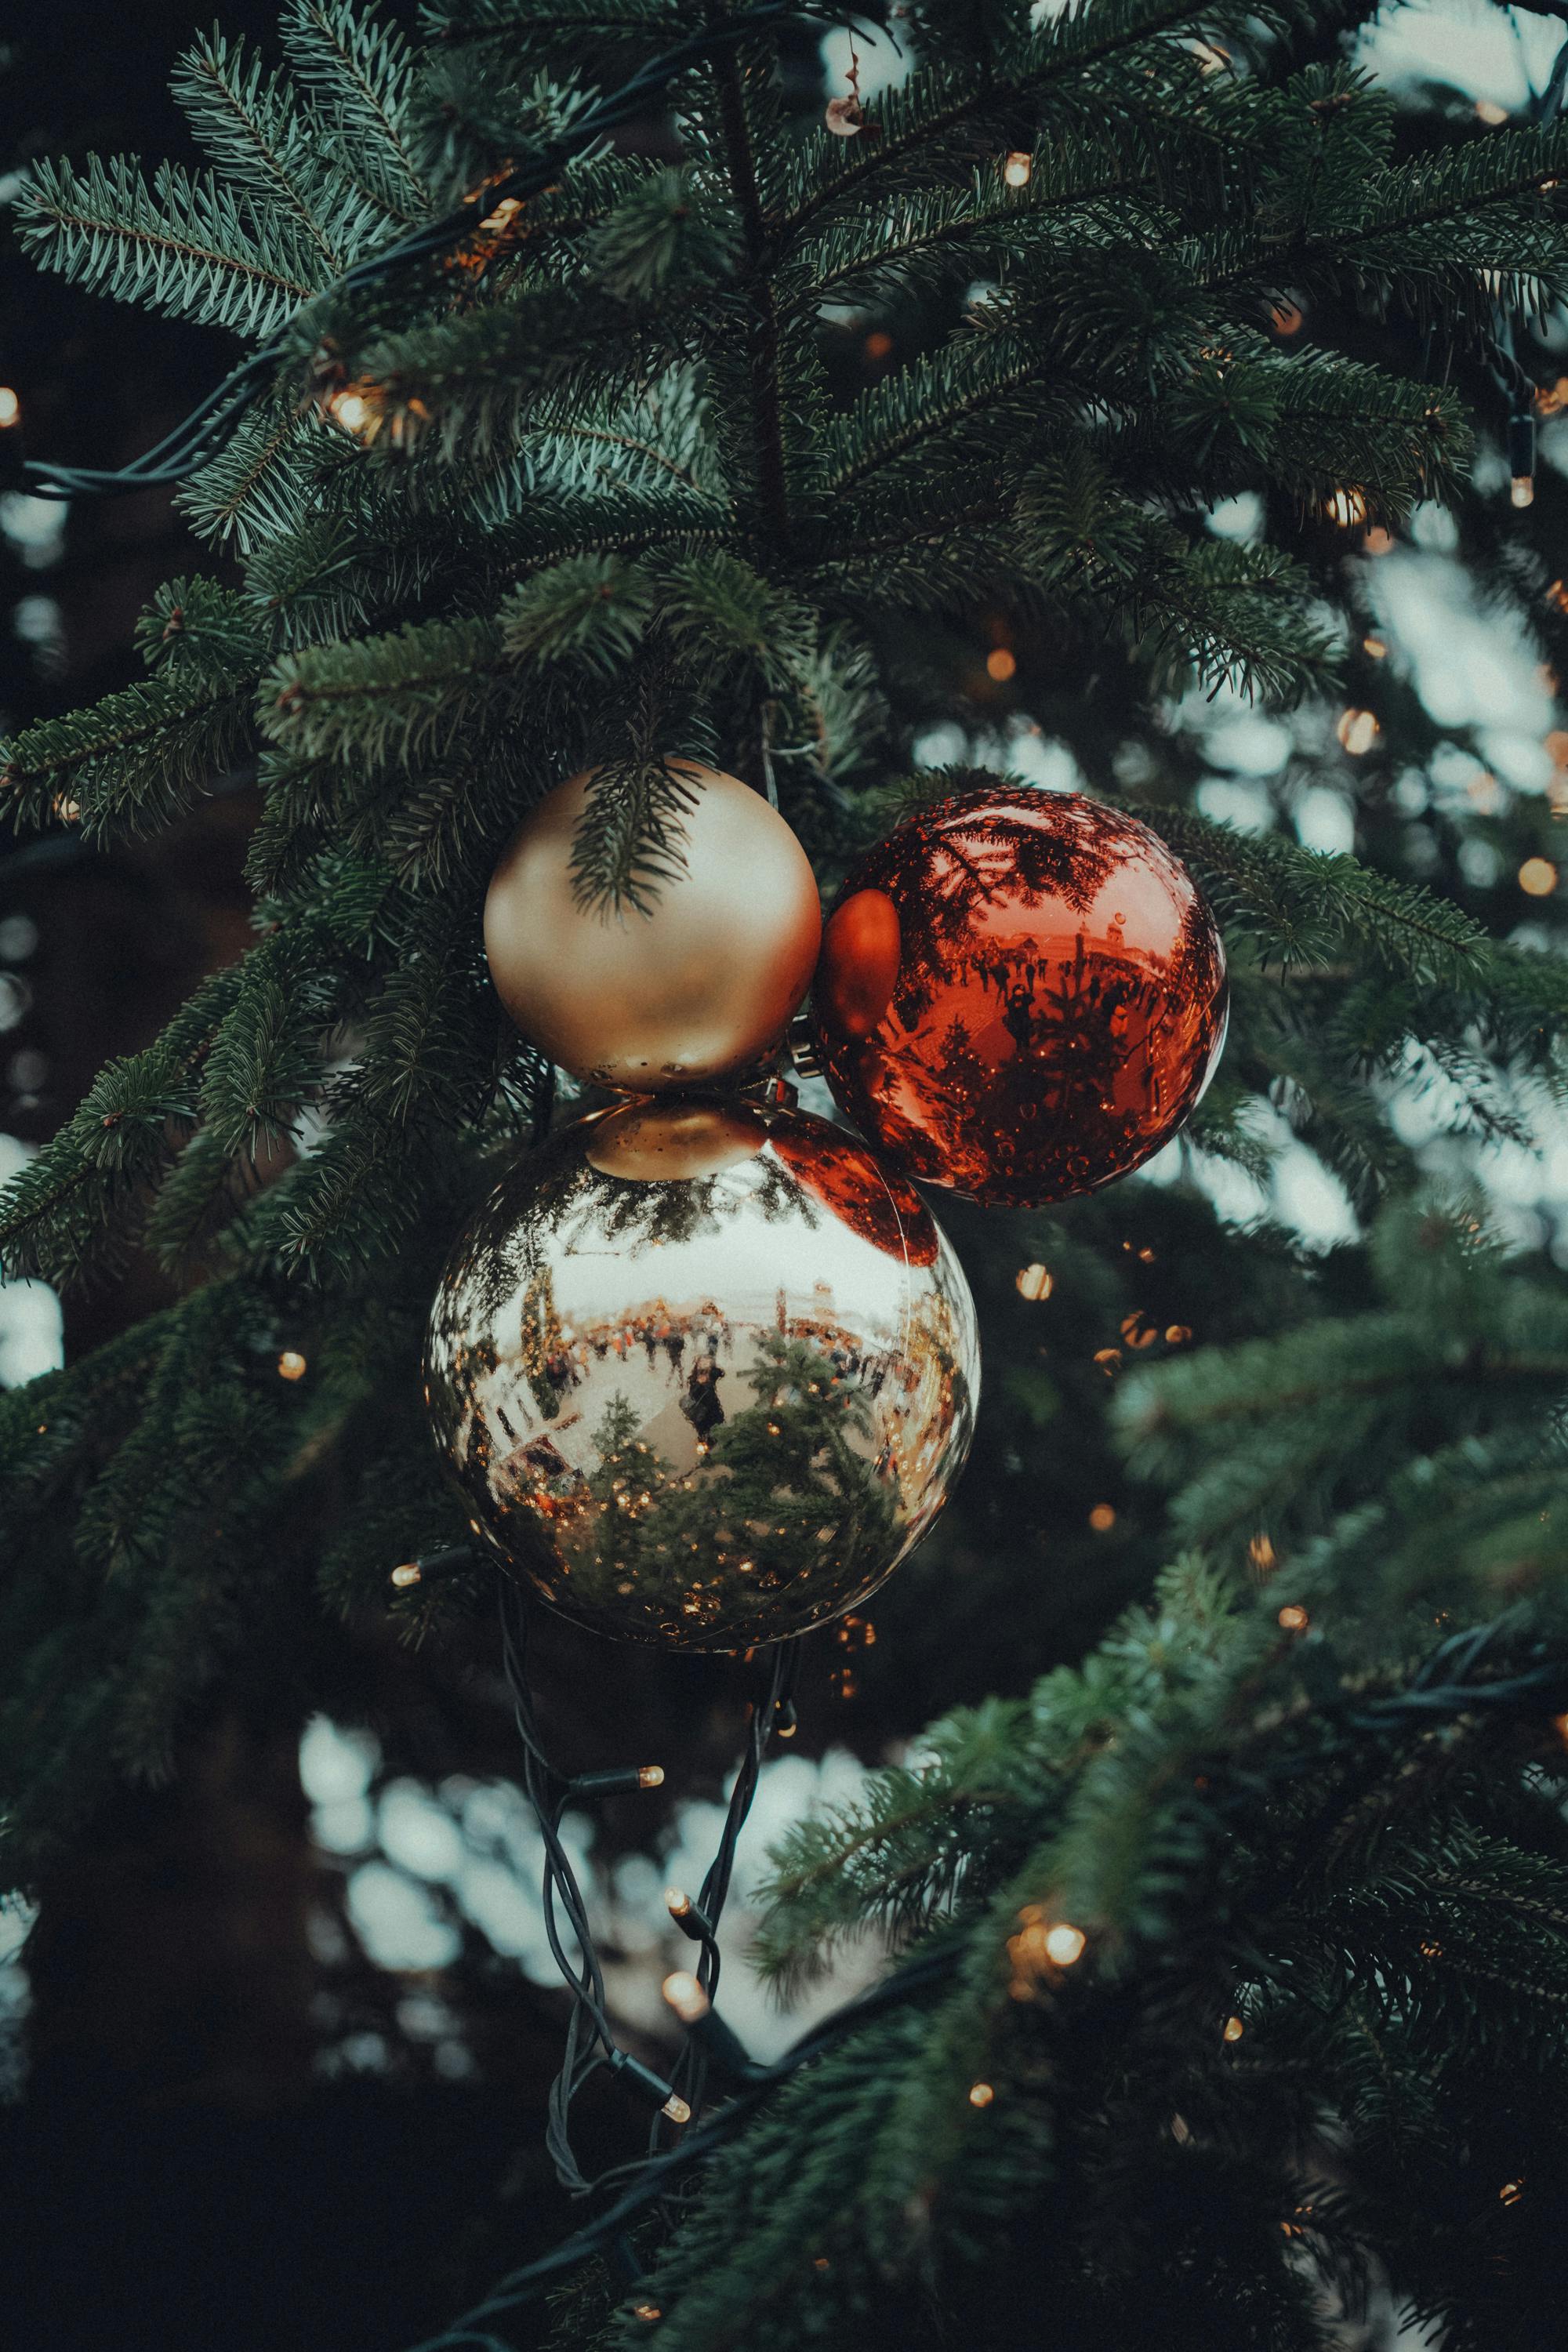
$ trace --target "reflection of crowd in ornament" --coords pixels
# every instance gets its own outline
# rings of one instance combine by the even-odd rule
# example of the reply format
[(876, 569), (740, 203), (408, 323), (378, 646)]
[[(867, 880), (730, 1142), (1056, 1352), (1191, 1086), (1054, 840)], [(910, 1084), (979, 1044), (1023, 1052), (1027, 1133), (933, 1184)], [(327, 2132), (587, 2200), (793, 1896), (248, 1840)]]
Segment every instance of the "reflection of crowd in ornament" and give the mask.
[[(650, 1373), (658, 1372), (663, 1363), (667, 1382), (684, 1389), (680, 1410), (702, 1436), (724, 1420), (718, 1387), (725, 1376), (718, 1357), (734, 1355), (734, 1327), (710, 1298), (690, 1311), (670, 1309), (661, 1297), (615, 1320), (585, 1328), (581, 1333), (563, 1325), (542, 1359), (542, 1374), (558, 1401), (581, 1384), (594, 1359), (599, 1363), (634, 1361), (640, 1348)], [(694, 1352), (689, 1370), (686, 1365), (689, 1344)]]

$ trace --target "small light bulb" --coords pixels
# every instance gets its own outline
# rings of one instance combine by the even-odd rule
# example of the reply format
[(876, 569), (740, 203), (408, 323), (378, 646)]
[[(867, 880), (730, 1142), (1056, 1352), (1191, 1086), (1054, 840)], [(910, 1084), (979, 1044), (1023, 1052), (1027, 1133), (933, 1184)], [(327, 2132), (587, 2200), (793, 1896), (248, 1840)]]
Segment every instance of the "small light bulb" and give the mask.
[(1245, 2029), (1241, 2018), (1233, 2014), (1226, 2021), (1223, 2030), (1223, 2040), (1228, 2043), (1235, 2043), (1241, 2039)]
[(1016, 1288), (1024, 1298), (1032, 1302), (1041, 1301), (1049, 1297), (1053, 1288), (1053, 1277), (1045, 1265), (1035, 1263), (1022, 1268), (1016, 1276)]
[(1518, 2201), (1523, 2193), (1523, 2179), (1515, 2179), (1505, 2183), (1499, 2192), (1500, 2200), (1509, 2205)]
[(370, 406), (362, 394), (352, 391), (338, 393), (329, 403), (330, 411), (337, 422), (350, 434), (357, 434), (363, 430), (370, 416)]
[(20, 400), (15, 390), (8, 386), (0, 386), (0, 430), (14, 426), (19, 422), (21, 411)]
[(294, 1349), (286, 1349), (279, 1357), (276, 1368), (279, 1377), (289, 1382), (296, 1382), (304, 1377), (307, 1370), (307, 1358), (300, 1352)]
[(690, 1899), (683, 1890), (675, 1886), (666, 1887), (664, 1899), (672, 1918), (680, 1919), (689, 1916), (691, 1908)]
[(1005, 184), (1011, 187), (1021, 188), (1028, 184), (1032, 174), (1032, 155), (1025, 151), (1013, 151), (1006, 155), (1003, 168), (1003, 175)]
[(1105, 1532), (1114, 1526), (1117, 1515), (1113, 1507), (1106, 1502), (1095, 1506), (1089, 1514), (1089, 1525), (1094, 1532)]
[(1279, 1610), (1277, 1622), (1284, 1631), (1293, 1633), (1306, 1632), (1310, 1622), (1308, 1611), (1300, 1604), (1289, 1604)]
[(1510, 501), (1513, 508), (1521, 509), (1528, 508), (1533, 503), (1535, 491), (1533, 477), (1529, 475), (1513, 476), (1510, 484)]
[(1557, 886), (1558, 869), (1549, 859), (1532, 856), (1519, 867), (1517, 878), (1520, 887), (1529, 896), (1540, 898), (1551, 895)]
[(1044, 1939), (1047, 1956), (1055, 1965), (1065, 1968), (1074, 1965), (1086, 1949), (1087, 1938), (1083, 1931), (1067, 1923), (1058, 1923), (1048, 1929)]
[(1388, 650), (1385, 641), (1373, 635), (1370, 635), (1363, 639), (1363, 649), (1371, 659), (1380, 660), (1385, 657)]
[(985, 666), (988, 676), (994, 682), (1006, 682), (1014, 677), (1017, 668), (1016, 657), (1011, 650), (998, 646), (987, 656)]
[(1379, 722), (1373, 712), (1361, 709), (1348, 709), (1342, 714), (1335, 730), (1338, 740), (1349, 757), (1359, 757), (1370, 751), (1381, 732)]
[(1357, 488), (1341, 488), (1325, 502), (1324, 512), (1329, 519), (1344, 528), (1355, 527), (1365, 521), (1368, 509), (1364, 494)]
[(667, 1977), (662, 1985), (663, 1998), (685, 2024), (693, 2026), (708, 2014), (711, 2005), (706, 1992), (694, 1973), (679, 1969)]
[(968, 2094), (969, 2104), (977, 2108), (984, 2108), (994, 2102), (994, 2086), (987, 2082), (980, 2081), (972, 2085)]
[(399, 1565), (392, 1572), (390, 1580), (395, 1589), (407, 1589), (421, 1582), (422, 1571), (417, 1562), (409, 1562)]
[(665, 1777), (663, 1767), (650, 1765), (637, 1768), (637, 1782), (640, 1789), (647, 1790), (662, 1786)]
[(662, 2315), (661, 2307), (650, 2303), (643, 2302), (633, 2306), (633, 2316), (642, 2322), (651, 2324), (660, 2319)]
[(670, 2121), (678, 2126), (683, 2126), (690, 2120), (691, 2109), (688, 2101), (679, 2094), (672, 2092), (662, 2106), (661, 2113)]

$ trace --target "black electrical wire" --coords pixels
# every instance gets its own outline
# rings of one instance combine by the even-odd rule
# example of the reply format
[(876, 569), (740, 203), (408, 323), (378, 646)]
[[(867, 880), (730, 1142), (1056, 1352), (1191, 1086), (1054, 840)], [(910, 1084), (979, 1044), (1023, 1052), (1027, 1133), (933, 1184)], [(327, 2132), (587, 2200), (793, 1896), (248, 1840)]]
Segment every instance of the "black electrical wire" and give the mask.
[[(601, 2176), (599, 2189), (626, 2184), (597, 2218), (542, 2256), (500, 2280), (489, 2295), (440, 2333), (409, 2348), (411, 2352), (458, 2352), (461, 2346), (480, 2346), (487, 2352), (514, 2352), (486, 2326), (534, 2299), (564, 2272), (617, 2244), (625, 2255), (626, 2229), (734, 2136), (777, 2087), (872, 2018), (939, 1985), (958, 1970), (967, 1947), (953, 1937), (930, 1946), (892, 1971), (881, 1983), (818, 2022), (771, 2066), (752, 2068), (733, 2096), (710, 2116), (684, 2133), (679, 2145)], [(1404, 1687), (1372, 1700), (1344, 1690), (1320, 1702), (1315, 1716), (1338, 1719), (1347, 1732), (1390, 1743), (1410, 1730), (1468, 1716), (1524, 1716), (1568, 1705), (1568, 1655), (1553, 1654), (1540, 1642), (1514, 1672), (1488, 1672), (1497, 1653), (1521, 1627), (1521, 1612), (1515, 1612), (1451, 1636), (1426, 1656)], [(1210, 1811), (1225, 1815), (1255, 1800), (1269, 1776), (1250, 1767), (1235, 1788), (1211, 1801)], [(1299, 1759), (1282, 1750), (1278, 1762), (1280, 1773), (1299, 1769)]]
[[(591, 1792), (591, 1782), (564, 1776), (552, 1764), (538, 1733), (528, 1673), (526, 1607), (516, 1585), (505, 1576), (497, 1582), (502, 1663), (523, 1756), (522, 1783), (538, 1822), (545, 1853), (542, 1884), (543, 1917), (551, 1951), (571, 1996), (563, 2056), (549, 2095), (545, 2139), (559, 2180), (573, 2195), (585, 2196), (603, 2185), (583, 2174), (571, 2141), (571, 2106), (589, 2080), (604, 2068), (627, 2072), (657, 2104), (660, 2089), (698, 2112), (706, 2084), (705, 2053), (689, 2039), (668, 2086), (619, 2049), (608, 2013), (604, 1979), (581, 1887), (560, 1832), (562, 1819), (574, 1797)], [(704, 1878), (699, 1904), (708, 1927), (695, 1974), (710, 2001), (717, 1985), (720, 1961), (715, 1934), (732, 1876), (739, 1838), (754, 1800), (766, 1746), (796, 1670), (798, 1651), (792, 1643), (773, 1649), (763, 1689), (752, 1705), (747, 1738), (714, 1859)], [(670, 2116), (663, 2107), (653, 2118), (647, 2161), (656, 2159)], [(563, 1920), (578, 1949), (574, 1960), (562, 1932)], [(636, 1785), (637, 1771), (630, 1768), (622, 1780)]]
[[(489, 210), (509, 200), (522, 202), (544, 190), (565, 165), (637, 116), (682, 74), (791, 16), (861, 27), (859, 11), (802, 5), (802, 0), (760, 0), (742, 13), (708, 25), (650, 60), (618, 89), (595, 100), (565, 133), (482, 192)], [(33, 495), (48, 498), (113, 495), (179, 481), (224, 446), (278, 367), (293, 322), (278, 331), (232, 370), (164, 439), (120, 469), (103, 470), (41, 459), (25, 463), (20, 473)], [(412, 231), (352, 266), (329, 291), (353, 295), (419, 260), (449, 251), (473, 232), (478, 215), (472, 202)]]

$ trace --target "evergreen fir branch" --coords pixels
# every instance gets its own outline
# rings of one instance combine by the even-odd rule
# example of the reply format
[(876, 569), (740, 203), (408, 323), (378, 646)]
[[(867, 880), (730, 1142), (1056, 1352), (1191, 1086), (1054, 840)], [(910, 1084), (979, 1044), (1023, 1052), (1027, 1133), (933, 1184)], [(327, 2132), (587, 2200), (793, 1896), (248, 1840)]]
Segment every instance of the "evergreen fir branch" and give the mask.
[(570, 661), (588, 674), (609, 679), (620, 673), (644, 636), (656, 607), (653, 585), (637, 566), (616, 555), (584, 554), (537, 572), (508, 600), (501, 615), (502, 642), (507, 653), (522, 664)]
[(150, 188), (129, 160), (89, 158), (82, 174), (60, 159), (33, 164), (15, 201), (23, 245), (41, 266), (113, 298), (259, 339), (279, 328), (315, 290), (303, 257), (286, 228), (262, 240), (245, 222), (235, 194), (211, 174), (194, 179), (172, 165), (161, 166)]
[(40, 722), (0, 750), (0, 782), (9, 796), (5, 812), (16, 830), (40, 827), (62, 814), (95, 840), (150, 831), (167, 824), (235, 762), (249, 739), (254, 675), (238, 678), (220, 669), (209, 681), (171, 675), (122, 689), (87, 711)]
[(489, 618), (414, 624), (380, 639), (306, 648), (281, 657), (263, 684), (263, 708), (269, 738), (290, 752), (310, 759), (352, 757), (379, 764), (427, 753), (494, 695), (506, 666), (500, 625)]
[(165, 581), (135, 623), (134, 640), (148, 667), (185, 682), (221, 689), (264, 668), (272, 650), (271, 633), (252, 601), (203, 574)]
[(232, 966), (205, 981), (153, 1045), (133, 1058), (107, 1065), (71, 1118), (5, 1188), (0, 1219), (0, 1258), (9, 1275), (37, 1275), (62, 1288), (79, 1280), (96, 1263), (111, 1263), (129, 1220), (168, 1160), (174, 1131), (195, 1120), (197, 1073), (239, 991), (241, 969)]
[(291, 62), (345, 160), (345, 169), (393, 220), (407, 226), (434, 210), (434, 198), (415, 161), (406, 120), (413, 66), (397, 28), (375, 22), (370, 12), (349, 0), (290, 0), (282, 17), (283, 40)]
[(572, 867), (574, 898), (585, 910), (597, 910), (605, 921), (648, 917), (663, 883), (681, 869), (686, 835), (681, 819), (696, 803), (696, 790), (681, 771), (668, 764), (665, 754), (654, 747), (659, 723), (657, 703), (645, 701), (629, 751), (604, 761), (595, 771), (573, 848)]
[(595, 399), (630, 392), (665, 354), (643, 348), (623, 307), (595, 291), (523, 290), (504, 303), (496, 300), (369, 343), (356, 353), (355, 367), (376, 386), (377, 411), (384, 422), (441, 459), (489, 460), (495, 451), (510, 448), (525, 428), (546, 429), (571, 415), (573, 389), (584, 389), (591, 369)]
[(261, 405), (246, 417), (226, 446), (196, 472), (179, 492), (177, 503), (199, 537), (220, 545), (231, 541), (242, 556), (285, 539), (304, 521), (316, 499), (307, 463), (312, 423), (289, 411), (279, 413)]
[(1399, 883), (1347, 856), (1308, 851), (1277, 835), (1246, 835), (1189, 810), (1163, 807), (1146, 811), (1148, 820), (1197, 867), (1226, 919), (1282, 969), (1330, 955), (1345, 940), (1419, 982), (1481, 993), (1497, 965), (1497, 952), (1480, 927), (1459, 908), (1416, 886)]
[(291, 1276), (329, 1288), (340, 1288), (369, 1271), (384, 1270), (405, 1249), (420, 1223), (426, 1192), (434, 1181), (431, 1138), (425, 1131), (411, 1133), (355, 1106), (334, 1118), (324, 1137), (288, 1177), (261, 1195), (247, 1214), (245, 1241), (254, 1263), (274, 1262)]
[(201, 1126), (216, 1150), (254, 1160), (264, 1145), (287, 1137), (299, 1112), (321, 1085), (322, 1034), (335, 1013), (335, 974), (314, 968), (309, 926), (300, 925), (263, 940), (247, 957), (234, 1006), (225, 1018), (206, 1056), (200, 1096)]
[(262, 217), (278, 213), (314, 247), (326, 281), (336, 278), (377, 226), (375, 208), (358, 198), (319, 142), (316, 126), (282, 75), (267, 73), (259, 56), (246, 60), (241, 44), (230, 44), (216, 32), (201, 38), (178, 61), (171, 86), (197, 139), (232, 185), (247, 193)]
[(536, 45), (545, 62), (576, 62), (585, 44), (623, 40), (650, 48), (666, 47), (683, 21), (676, 0), (552, 0), (548, 7), (536, 6), (533, 0), (432, 0), (426, 12), (426, 37), (434, 42), (453, 46), (472, 42)]

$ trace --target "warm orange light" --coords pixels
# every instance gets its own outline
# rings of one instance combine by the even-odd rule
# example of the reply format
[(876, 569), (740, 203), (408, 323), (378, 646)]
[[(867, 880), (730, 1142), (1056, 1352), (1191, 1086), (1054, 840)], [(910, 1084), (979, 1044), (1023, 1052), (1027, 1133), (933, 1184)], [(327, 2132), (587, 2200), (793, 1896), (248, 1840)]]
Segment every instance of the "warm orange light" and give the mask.
[(1568, 1748), (1568, 1713), (1556, 1715), (1552, 1719), (1553, 1727), (1563, 1746)]
[(1266, 1573), (1276, 1566), (1277, 1555), (1270, 1538), (1266, 1532), (1259, 1532), (1251, 1538), (1247, 1547), (1249, 1558), (1255, 1567)]
[(876, 362), (883, 360), (890, 354), (893, 346), (891, 334), (883, 330), (875, 330), (867, 335), (864, 344), (864, 355), (868, 361)]
[(661, 1989), (664, 1999), (685, 2024), (693, 2025), (708, 2013), (710, 2004), (708, 1995), (694, 1973), (685, 1970), (677, 1970), (665, 1979)]
[(1183, 1324), (1174, 1324), (1166, 1328), (1164, 1334), (1165, 1340), (1172, 1345), (1184, 1344), (1191, 1340), (1193, 1335), (1191, 1328)]
[(1106, 1502), (1094, 1506), (1088, 1516), (1090, 1528), (1097, 1532), (1107, 1532), (1115, 1523), (1117, 1515), (1113, 1507)]
[(1303, 312), (1298, 304), (1288, 299), (1270, 304), (1269, 316), (1270, 323), (1277, 334), (1286, 339), (1300, 331), (1303, 322)]
[(644, 2323), (652, 2323), (658, 2321), (662, 2315), (661, 2307), (647, 2302), (633, 2305), (632, 2316)]
[(1108, 1377), (1113, 1376), (1122, 1360), (1121, 1350), (1109, 1347), (1095, 1352), (1093, 1360)]
[(1071, 1967), (1081, 1958), (1088, 1940), (1083, 1931), (1067, 1923), (1059, 1923), (1047, 1929), (1044, 1941), (1047, 1956), (1057, 1967)]
[(1016, 1288), (1025, 1299), (1034, 1302), (1041, 1301), (1050, 1297), (1053, 1286), (1053, 1278), (1046, 1265), (1036, 1263), (1022, 1268), (1016, 1277)]
[(1379, 722), (1373, 713), (1367, 709), (1347, 709), (1341, 716), (1336, 727), (1336, 735), (1342, 746), (1350, 756), (1360, 757), (1370, 750), (1381, 732)]
[(667, 1906), (672, 1917), (678, 1920), (689, 1916), (691, 1909), (690, 1898), (683, 1890), (673, 1885), (666, 1888), (665, 1896)]
[(1006, 647), (999, 646), (993, 649), (986, 657), (985, 667), (989, 677), (995, 682), (1005, 682), (1014, 677), (1017, 667), (1016, 655)]
[(1508, 110), (1494, 100), (1483, 99), (1477, 101), (1475, 110), (1478, 120), (1489, 126), (1499, 126), (1509, 120)]
[(662, 1785), (665, 1776), (663, 1768), (656, 1765), (638, 1768), (637, 1781), (640, 1789), (652, 1789)]
[(1384, 527), (1380, 525), (1368, 530), (1363, 542), (1363, 552), (1370, 556), (1378, 557), (1384, 556), (1392, 551), (1394, 544), (1392, 534)]
[(344, 390), (333, 395), (328, 404), (329, 410), (336, 422), (351, 434), (359, 435), (370, 421), (372, 411), (369, 404), (361, 393), (352, 390)]
[(660, 2111), (670, 2122), (682, 2126), (690, 2120), (691, 2109), (688, 2101), (678, 2094), (672, 2092), (663, 2104)]
[(1380, 660), (1385, 657), (1388, 649), (1385, 641), (1375, 635), (1370, 635), (1363, 639), (1363, 649), (1370, 658)]
[(1300, 1604), (1288, 1604), (1278, 1612), (1278, 1622), (1284, 1631), (1293, 1633), (1306, 1632), (1310, 1622), (1308, 1611)]
[(19, 422), (21, 411), (20, 398), (14, 389), (8, 386), (0, 386), (0, 429), (5, 429), (15, 425)]
[(1517, 877), (1520, 887), (1528, 895), (1538, 898), (1549, 897), (1556, 888), (1559, 870), (1552, 862), (1542, 856), (1534, 856), (1526, 860), (1520, 867)]
[(1523, 2194), (1523, 2182), (1521, 2178), (1506, 2182), (1499, 2190), (1499, 2200), (1510, 2205), (1518, 2201)]
[(422, 1571), (416, 1561), (398, 1565), (391, 1573), (391, 1581), (394, 1587), (400, 1590), (410, 1588), (421, 1582)]
[(1003, 177), (1007, 186), (1020, 188), (1027, 184), (1032, 173), (1032, 155), (1026, 151), (1013, 151), (1006, 155), (1003, 167)]
[(276, 1368), (279, 1376), (287, 1381), (295, 1382), (303, 1378), (307, 1370), (307, 1359), (302, 1353), (293, 1349), (287, 1349), (279, 1356)]
[(1368, 509), (1364, 494), (1357, 488), (1342, 488), (1331, 495), (1325, 504), (1324, 512), (1327, 518), (1346, 529), (1364, 523)]
[(1235, 2043), (1241, 2039), (1245, 2029), (1241, 2018), (1233, 2014), (1226, 2020), (1223, 2028), (1223, 2039), (1227, 2043)]
[(994, 2087), (988, 2083), (983, 2081), (973, 2084), (968, 2094), (969, 2104), (977, 2108), (984, 2108), (992, 2104), (994, 2096)]
[(1513, 508), (1520, 509), (1527, 509), (1533, 504), (1535, 494), (1533, 476), (1522, 475), (1510, 478), (1510, 502)]

